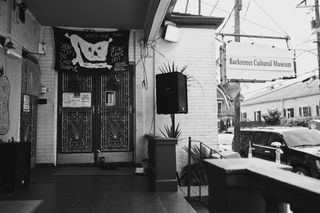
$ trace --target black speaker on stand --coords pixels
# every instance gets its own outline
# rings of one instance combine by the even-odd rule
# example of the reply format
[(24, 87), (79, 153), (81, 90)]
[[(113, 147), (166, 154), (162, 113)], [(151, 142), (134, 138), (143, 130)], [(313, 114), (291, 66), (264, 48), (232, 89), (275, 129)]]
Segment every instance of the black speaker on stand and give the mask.
[(171, 72), (169, 73), (165, 73), (156, 75), (156, 82), (157, 114), (169, 114), (188, 113), (187, 87), (187, 76), (179, 72)]

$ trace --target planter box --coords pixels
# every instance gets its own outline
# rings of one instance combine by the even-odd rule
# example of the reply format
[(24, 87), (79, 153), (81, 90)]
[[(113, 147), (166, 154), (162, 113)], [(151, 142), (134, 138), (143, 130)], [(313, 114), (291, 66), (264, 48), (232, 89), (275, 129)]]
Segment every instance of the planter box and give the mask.
[(153, 135), (146, 135), (148, 142), (149, 167), (150, 175), (153, 181), (154, 191), (159, 192), (173, 192), (177, 191), (176, 167), (176, 149), (177, 139), (171, 138), (164, 138)]

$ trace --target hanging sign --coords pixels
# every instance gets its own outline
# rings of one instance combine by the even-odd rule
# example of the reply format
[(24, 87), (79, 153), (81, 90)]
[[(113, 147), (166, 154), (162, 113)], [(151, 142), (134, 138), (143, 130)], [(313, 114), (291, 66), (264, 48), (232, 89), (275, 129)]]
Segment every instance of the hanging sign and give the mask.
[(129, 63), (128, 56), (128, 47), (130, 31), (95, 32), (91, 31), (76, 31), (57, 28), (54, 28), (55, 52), (55, 69), (59, 71), (72, 72), (88, 72), (92, 74), (101, 71), (126, 71)]
[(280, 78), (287, 77), (291, 77), (295, 76), (294, 51), (285, 49), (281, 49), (263, 44), (252, 44), (237, 42), (226, 43), (225, 52), (225, 56), (221, 56), (225, 62), (226, 70), (226, 79), (249, 80), (261, 80), (265, 81)]

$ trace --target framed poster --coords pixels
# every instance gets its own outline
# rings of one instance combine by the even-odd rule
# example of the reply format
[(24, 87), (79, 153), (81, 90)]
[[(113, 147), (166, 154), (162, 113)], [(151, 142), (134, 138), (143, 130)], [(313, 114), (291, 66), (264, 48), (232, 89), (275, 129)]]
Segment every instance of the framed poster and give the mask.
[(63, 99), (62, 103), (62, 107), (83, 108), (81, 107), (91, 107), (91, 102), (92, 98), (91, 97), (91, 93), (80, 93), (80, 95), (76, 95), (73, 93), (63, 93), (63, 95), (62, 99)]
[(105, 106), (115, 106), (116, 104), (116, 92), (114, 91), (106, 91), (105, 93), (106, 97), (105, 102)]

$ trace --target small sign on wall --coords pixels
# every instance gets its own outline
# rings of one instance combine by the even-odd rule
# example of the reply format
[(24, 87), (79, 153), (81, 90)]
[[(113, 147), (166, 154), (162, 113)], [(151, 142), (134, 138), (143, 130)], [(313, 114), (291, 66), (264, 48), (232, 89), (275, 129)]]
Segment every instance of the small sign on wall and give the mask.
[(23, 111), (26, 112), (30, 112), (30, 96), (28, 95), (24, 95), (23, 98)]
[(115, 91), (107, 91), (105, 92), (106, 96), (105, 106), (112, 106), (116, 105), (116, 98)]
[(77, 96), (73, 93), (63, 93), (63, 100), (62, 107), (72, 107), (76, 108), (87, 107), (91, 107), (91, 93), (81, 93), (79, 94), (81, 95)]

